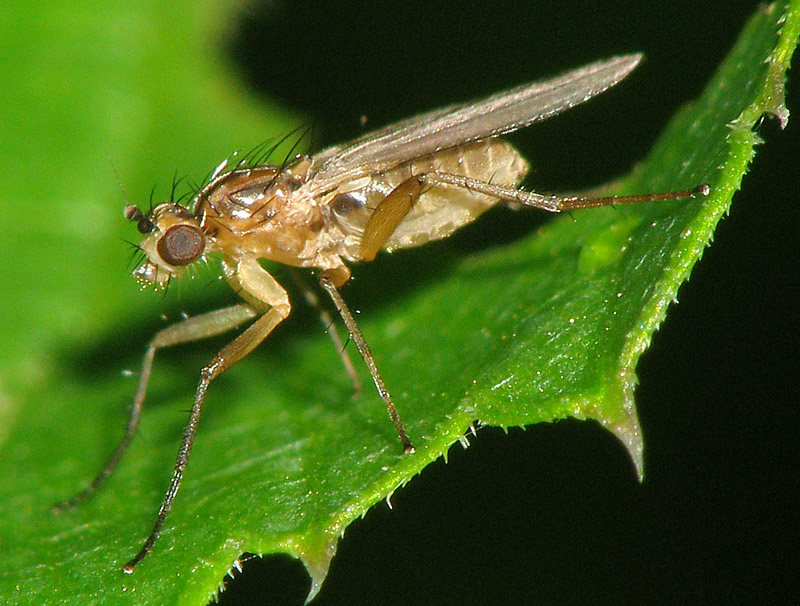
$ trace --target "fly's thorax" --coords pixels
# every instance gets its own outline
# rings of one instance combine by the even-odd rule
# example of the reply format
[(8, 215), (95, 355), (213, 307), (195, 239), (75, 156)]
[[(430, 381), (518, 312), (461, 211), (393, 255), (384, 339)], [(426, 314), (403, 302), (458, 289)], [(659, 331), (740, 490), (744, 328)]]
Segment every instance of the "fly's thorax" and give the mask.
[(190, 211), (174, 202), (159, 204), (150, 213), (144, 214), (136, 206), (130, 206), (125, 209), (125, 216), (130, 220), (135, 221), (140, 232), (144, 234), (140, 247), (147, 259), (144, 263), (134, 270), (134, 276), (145, 285), (162, 284), (179, 275), (185, 267), (200, 258), (206, 250), (206, 236), (199, 222)]
[(233, 170), (215, 179), (198, 194), (195, 205), (195, 212), (209, 237), (209, 249), (236, 258), (242, 255), (273, 260), (287, 265), (306, 266), (311, 264), (312, 251), (318, 247), (318, 235), (326, 228), (316, 200), (297, 194), (307, 176), (310, 165), (309, 159), (301, 157), (298, 161), (287, 167), (268, 165)]
[(311, 159), (301, 156), (292, 164), (285, 166), (266, 164), (257, 166), (237, 168), (219, 175), (199, 191), (195, 198), (194, 211), (195, 216), (246, 221), (253, 220), (263, 220), (276, 212), (286, 199), (306, 181), (311, 164)]

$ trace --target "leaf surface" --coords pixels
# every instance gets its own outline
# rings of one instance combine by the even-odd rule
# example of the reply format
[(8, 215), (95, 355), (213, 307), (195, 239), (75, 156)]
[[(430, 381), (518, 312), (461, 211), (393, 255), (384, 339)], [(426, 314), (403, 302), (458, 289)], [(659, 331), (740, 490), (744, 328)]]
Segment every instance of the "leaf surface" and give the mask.
[[(666, 191), (708, 182), (713, 190), (708, 198), (577, 212), (554, 220), (521, 240), (462, 255), (446, 242), (390, 256), (356, 270), (356, 280), (343, 294), (363, 313), (359, 320), (419, 452), (403, 457), (391, 423), (363, 373), (365, 392), (356, 400), (335, 349), (302, 304), (269, 341), (212, 387), (187, 478), (155, 551), (130, 578), (118, 571), (145, 538), (165, 489), (198, 370), (224, 340), (182, 348), (159, 356), (140, 433), (118, 471), (101, 493), (78, 509), (53, 517), (48, 507), (85, 484), (120, 438), (135, 379), (119, 375), (124, 368), (136, 369), (148, 338), (163, 324), (158, 314), (199, 313), (235, 299), (208, 279), (198, 279), (163, 300), (141, 293), (121, 268), (120, 237), (134, 237), (120, 217), (121, 196), (106, 158), (111, 158), (132, 200), (146, 199), (153, 176), (176, 162), (198, 181), (208, 172), (207, 157), (220, 158), (289, 131), (297, 122), (277, 107), (266, 108), (244, 93), (218, 58), (209, 54), (210, 23), (220, 23), (229, 7), (186, 3), (148, 9), (135, 17), (98, 4), (101, 18), (44, 11), (34, 17), (15, 7), (23, 34), (4, 36), (5, 45), (31, 61), (4, 60), (17, 87), (5, 87), (0, 100), (9, 119), (0, 127), (9, 162), (1, 190), (8, 229), (0, 244), (3, 266), (18, 270), (3, 273), (6, 318), (0, 337), (5, 353), (0, 369), (0, 543), (3, 547), (0, 591), (7, 603), (117, 603), (204, 604), (241, 553), (289, 552), (307, 564), (317, 592), (345, 527), (441, 456), (477, 423), (509, 427), (573, 417), (595, 419), (619, 436), (642, 474), (642, 443), (633, 399), (636, 363), (737, 191), (759, 140), (752, 129), (766, 112), (786, 121), (783, 81), (800, 27), (797, 5), (761, 9), (748, 23), (737, 44), (700, 97), (677, 113), (645, 161), (613, 187), (619, 193)], [(27, 44), (48, 36), (56, 40), (48, 54)], [(30, 209), (44, 207), (59, 221), (47, 222)], [(41, 168), (44, 153), (61, 160)], [(27, 251), (25, 264), (16, 262), (19, 250)]]

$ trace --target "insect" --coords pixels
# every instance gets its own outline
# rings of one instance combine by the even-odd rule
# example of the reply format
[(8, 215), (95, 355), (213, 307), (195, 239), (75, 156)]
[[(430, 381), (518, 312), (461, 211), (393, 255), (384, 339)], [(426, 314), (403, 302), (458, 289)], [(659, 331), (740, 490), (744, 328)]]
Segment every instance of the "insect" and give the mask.
[(645, 195), (595, 198), (550, 196), (519, 189), (529, 165), (509, 143), (496, 138), (579, 105), (624, 79), (642, 59), (636, 54), (602, 60), (547, 80), (518, 87), (477, 102), (444, 108), (391, 125), (344, 145), (331, 147), (313, 156), (300, 155), (284, 165), (222, 165), (195, 195), (190, 209), (170, 200), (146, 212), (131, 204), (125, 208), (125, 217), (137, 224), (146, 261), (133, 274), (145, 284), (164, 285), (209, 253), (221, 253), (223, 275), (244, 302), (182, 321), (157, 332), (146, 352), (123, 440), (91, 485), (59, 508), (72, 506), (95, 492), (116, 466), (137, 430), (155, 354), (158, 349), (218, 335), (251, 321), (247, 328), (214, 356), (202, 370), (172, 476), (153, 528), (138, 554), (122, 568), (129, 574), (151, 552), (180, 487), (210, 383), (253, 350), (290, 314), (291, 306), (286, 290), (259, 264), (259, 258), (319, 271), (319, 284), (331, 298), (363, 360), (394, 425), (405, 454), (415, 449), (365, 340), (339, 290), (350, 278), (348, 263), (373, 260), (378, 252), (415, 246), (446, 237), (501, 201), (556, 212), (625, 203), (683, 198), (709, 192), (705, 185), (689, 190)]

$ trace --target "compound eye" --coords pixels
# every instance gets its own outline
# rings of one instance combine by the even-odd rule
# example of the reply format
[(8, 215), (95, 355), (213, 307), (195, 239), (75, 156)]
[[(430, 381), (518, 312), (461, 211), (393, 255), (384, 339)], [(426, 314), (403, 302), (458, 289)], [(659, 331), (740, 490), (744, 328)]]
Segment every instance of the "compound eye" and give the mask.
[(183, 224), (170, 227), (159, 240), (157, 244), (158, 253), (165, 262), (174, 266), (182, 266), (190, 264), (203, 254), (205, 246), (205, 239), (199, 227)]

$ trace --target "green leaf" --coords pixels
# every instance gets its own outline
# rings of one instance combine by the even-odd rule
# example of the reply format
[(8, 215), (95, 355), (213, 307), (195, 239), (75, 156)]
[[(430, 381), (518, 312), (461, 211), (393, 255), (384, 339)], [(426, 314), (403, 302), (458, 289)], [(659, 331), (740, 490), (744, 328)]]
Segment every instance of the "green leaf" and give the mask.
[(783, 98), (784, 76), (800, 30), (798, 3), (759, 10), (701, 97), (678, 113), (645, 161), (613, 188), (619, 192), (665, 191), (706, 182), (713, 188), (709, 198), (578, 212), (555, 220), (520, 241), (463, 255), (446, 242), (376, 260), (343, 293), (363, 313), (360, 323), (419, 452), (405, 457), (377, 396), (369, 388), (355, 401), (335, 350), (302, 304), (265, 345), (212, 386), (187, 479), (154, 552), (130, 578), (118, 570), (144, 540), (164, 491), (198, 370), (224, 340), (163, 353), (158, 360), (139, 437), (103, 491), (78, 509), (53, 517), (48, 507), (86, 484), (119, 439), (135, 381), (119, 371), (136, 368), (149, 336), (162, 325), (158, 313), (201, 312), (235, 299), (204, 279), (180, 287), (180, 297), (143, 295), (121, 269), (124, 252), (118, 238), (134, 236), (121, 218), (122, 197), (107, 159), (111, 158), (132, 200), (146, 199), (154, 176), (177, 164), (197, 181), (233, 149), (247, 149), (298, 124), (285, 112), (252, 99), (211, 49), (229, 17), (229, 6), (183, 2), (121, 11), (96, 2), (78, 13), (44, 7), (36, 15), (12, 5), (3, 28), (2, 62), (13, 85), (2, 87), (0, 135), (7, 167), (0, 177), (6, 230), (0, 248), (6, 297), (0, 342), (6, 355), (0, 363), (0, 546), (0, 592), (6, 603), (117, 603), (203, 604), (241, 553), (289, 552), (306, 563), (317, 591), (345, 527), (441, 456), (476, 423), (508, 427), (573, 417), (596, 419), (622, 439), (642, 474), (642, 444), (633, 398), (635, 364), (728, 207), (759, 141), (752, 128), (765, 112), (787, 119)]

